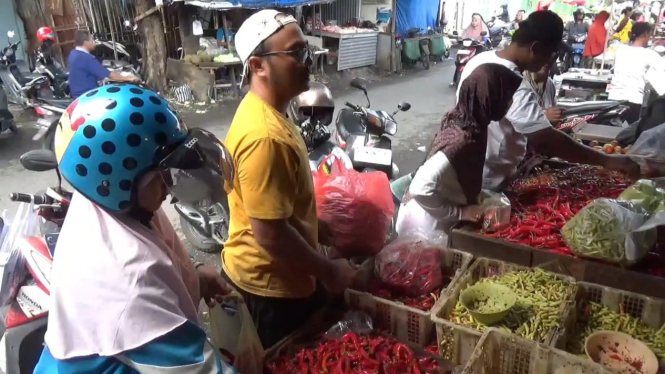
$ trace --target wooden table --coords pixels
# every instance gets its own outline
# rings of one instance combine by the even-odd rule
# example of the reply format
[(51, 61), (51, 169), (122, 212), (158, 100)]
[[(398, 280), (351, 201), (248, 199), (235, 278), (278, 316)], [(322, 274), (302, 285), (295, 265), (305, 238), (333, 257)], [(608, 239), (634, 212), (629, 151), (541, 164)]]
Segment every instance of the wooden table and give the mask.
[[(221, 63), (215, 62), (203, 62), (196, 65), (203, 70), (208, 70), (211, 75), (213, 79), (213, 99), (217, 101), (217, 89), (222, 88), (226, 88), (231, 87), (235, 98), (240, 98), (240, 90), (239, 83), (237, 77), (237, 73), (236, 68), (242, 66), (242, 63), (239, 61), (235, 61), (231, 62), (225, 62)], [(217, 83), (215, 73), (218, 70), (224, 68), (228, 68), (230, 72), (231, 83)]]

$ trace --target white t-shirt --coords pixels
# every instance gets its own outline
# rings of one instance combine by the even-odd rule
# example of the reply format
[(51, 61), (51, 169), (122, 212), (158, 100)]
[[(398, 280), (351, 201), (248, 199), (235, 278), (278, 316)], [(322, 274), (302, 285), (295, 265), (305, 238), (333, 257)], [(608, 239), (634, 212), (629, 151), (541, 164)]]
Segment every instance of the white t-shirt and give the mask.
[(625, 45), (620, 47), (616, 50), (614, 64), (614, 73), (611, 83), (608, 96), (609, 100), (626, 100), (632, 103), (642, 105), (644, 100), (644, 91), (646, 84), (646, 77), (647, 71), (651, 68), (659, 70), (665, 70), (665, 60), (660, 57), (658, 53), (651, 49)]
[[(497, 122), (492, 120), (488, 128), (488, 137), (486, 157), (483, 179), (483, 189), (495, 190), (506, 179), (513, 175), (526, 154), (527, 139), (525, 135), (551, 127), (551, 123), (546, 118), (544, 110), (539, 104), (537, 94), (528, 82), (523, 81), (513, 97), (513, 104), (504, 118)], [(459, 85), (461, 87), (463, 80), (467, 78), (476, 67), (486, 63), (493, 63), (505, 66), (521, 76), (517, 66), (512, 62), (497, 56), (495, 52), (484, 52), (469, 61), (462, 74)]]

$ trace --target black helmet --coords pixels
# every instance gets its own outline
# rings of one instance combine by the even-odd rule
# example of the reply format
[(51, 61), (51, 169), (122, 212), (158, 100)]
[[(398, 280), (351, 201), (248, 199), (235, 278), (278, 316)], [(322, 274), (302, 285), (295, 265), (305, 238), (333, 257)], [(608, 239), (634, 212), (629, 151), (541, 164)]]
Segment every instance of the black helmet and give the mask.
[(581, 14), (585, 14), (585, 12), (584, 8), (580, 7), (578, 7), (578, 9), (577, 7), (573, 13), (575, 15)]

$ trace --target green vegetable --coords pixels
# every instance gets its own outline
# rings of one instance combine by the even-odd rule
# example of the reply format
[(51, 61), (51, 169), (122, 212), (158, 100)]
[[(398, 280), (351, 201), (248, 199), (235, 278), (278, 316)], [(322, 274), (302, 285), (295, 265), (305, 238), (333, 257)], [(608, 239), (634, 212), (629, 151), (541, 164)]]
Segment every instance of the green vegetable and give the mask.
[(638, 232), (634, 231), (649, 219), (649, 214), (639, 205), (626, 201), (603, 199), (597, 199), (585, 207), (564, 226), (561, 231), (563, 238), (573, 251), (579, 256), (603, 260), (623, 265), (632, 265), (644, 257), (655, 244), (656, 240), (656, 228)]
[[(559, 327), (562, 309), (562, 305), (571, 298), (573, 290), (570, 284), (558, 278), (553, 274), (537, 268), (536, 269), (512, 272), (507, 273), (502, 276), (496, 276), (480, 279), (477, 283), (496, 283), (504, 285), (512, 289), (517, 294), (517, 302), (508, 315), (500, 324), (492, 326), (508, 332), (512, 332), (529, 339), (545, 343), (549, 333)], [(459, 301), (449, 317), (449, 321), (481, 331), (485, 330), (486, 326), (476, 322), (465, 307)]]
[(586, 356), (584, 347), (586, 338), (594, 332), (603, 330), (616, 331), (628, 334), (637, 339), (645, 343), (656, 355), (660, 360), (665, 359), (665, 324), (658, 331), (646, 325), (638, 319), (624, 313), (617, 313), (602, 305), (597, 303), (590, 303), (588, 304), (581, 304), (578, 310), (578, 319), (571, 337), (567, 343), (567, 351), (572, 353)]
[(645, 179), (643, 179), (638, 181), (622, 193), (619, 197), (620, 200), (630, 201), (640, 205), (648, 212), (652, 214), (665, 210), (665, 190), (658, 187), (654, 181)]

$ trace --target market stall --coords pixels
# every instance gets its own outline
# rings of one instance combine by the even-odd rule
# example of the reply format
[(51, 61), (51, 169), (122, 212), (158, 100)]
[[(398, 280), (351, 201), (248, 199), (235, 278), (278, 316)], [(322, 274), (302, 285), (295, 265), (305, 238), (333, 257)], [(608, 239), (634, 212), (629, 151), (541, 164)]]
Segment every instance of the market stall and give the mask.
[(361, 28), (353, 26), (345, 27), (341, 27), (333, 25), (320, 27), (320, 29), (312, 29), (312, 35), (317, 36), (323, 39), (323, 47), (329, 50), (327, 59), (329, 64), (336, 64), (338, 71), (362, 67), (375, 65), (377, 57), (377, 50), (379, 31), (374, 29)]

